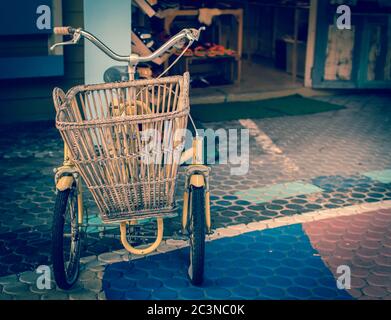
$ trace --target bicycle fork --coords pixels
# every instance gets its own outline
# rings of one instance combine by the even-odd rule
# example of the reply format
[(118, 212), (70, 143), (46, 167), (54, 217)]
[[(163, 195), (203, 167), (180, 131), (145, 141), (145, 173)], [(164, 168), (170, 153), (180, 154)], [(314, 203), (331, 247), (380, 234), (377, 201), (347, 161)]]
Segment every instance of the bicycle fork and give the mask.
[(80, 227), (83, 222), (83, 217), (84, 211), (82, 190), (82, 186), (79, 173), (76, 169), (73, 162), (70, 159), (69, 154), (69, 150), (66, 144), (64, 142), (64, 160), (62, 166), (54, 169), (55, 177), (55, 181), (56, 191), (64, 191), (71, 188), (76, 182), (78, 209), (78, 223)]
[(182, 224), (182, 232), (185, 233), (188, 221), (188, 216), (191, 193), (191, 187), (203, 187), (205, 191), (205, 222), (208, 234), (212, 233), (211, 232), (210, 197), (209, 182), (209, 176), (210, 168), (203, 164), (203, 138), (198, 136), (193, 138), (192, 147), (193, 154), (192, 159), (192, 164), (186, 168), (186, 175), (184, 197), (183, 205)]

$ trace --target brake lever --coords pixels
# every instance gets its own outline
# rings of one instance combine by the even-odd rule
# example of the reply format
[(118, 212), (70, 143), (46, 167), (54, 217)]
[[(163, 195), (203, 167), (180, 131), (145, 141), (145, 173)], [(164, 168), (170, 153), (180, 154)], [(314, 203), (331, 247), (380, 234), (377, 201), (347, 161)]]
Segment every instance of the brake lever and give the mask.
[(186, 35), (189, 41), (198, 41), (201, 33), (201, 31), (205, 30), (206, 28), (207, 27), (203, 26), (198, 29), (192, 28), (187, 30)]
[(80, 39), (81, 35), (79, 32), (75, 32), (73, 35), (72, 39), (68, 41), (62, 42), (57, 43), (51, 46), (50, 49), (52, 51), (58, 46), (73, 45), (78, 43)]

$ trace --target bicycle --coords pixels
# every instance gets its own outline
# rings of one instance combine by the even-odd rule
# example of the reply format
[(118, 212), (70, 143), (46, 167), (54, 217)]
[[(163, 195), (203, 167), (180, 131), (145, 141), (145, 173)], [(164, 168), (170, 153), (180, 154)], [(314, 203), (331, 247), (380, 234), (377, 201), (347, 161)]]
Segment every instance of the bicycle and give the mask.
[[(54, 34), (72, 36), (71, 40), (54, 44), (51, 51), (57, 46), (77, 44), (82, 37), (89, 40), (114, 61), (128, 62), (129, 81), (90, 85), (82, 85), (71, 88), (66, 94), (59, 88), (54, 88), (53, 97), (56, 114), (56, 125), (64, 142), (64, 162), (55, 172), (56, 200), (54, 210), (52, 234), (52, 258), (55, 281), (61, 289), (70, 289), (77, 281), (79, 276), (81, 243), (88, 223), (84, 218), (82, 179), (92, 194), (104, 224), (119, 223), (121, 243), (130, 254), (145, 255), (154, 251), (163, 239), (163, 219), (176, 216), (175, 188), (179, 165), (191, 158), (192, 162), (185, 170), (185, 188), (183, 198), (182, 231), (189, 239), (190, 254), (188, 273), (192, 284), (199, 285), (203, 282), (205, 246), (205, 234), (211, 232), (209, 177), (210, 169), (202, 163), (202, 139), (196, 132), (190, 149), (184, 152), (184, 136), (177, 133), (187, 127), (189, 115), (189, 75), (164, 77), (150, 80), (134, 80), (137, 63), (151, 61), (179, 43), (184, 45), (184, 40), (189, 41), (183, 53), (198, 39), (202, 29), (184, 29), (150, 55), (143, 57), (133, 54), (122, 56), (114, 52), (92, 34), (80, 28), (66, 27), (55, 27)], [(157, 233), (155, 241), (146, 248), (137, 248), (129, 243), (128, 237), (134, 227), (156, 219)], [(144, 137), (147, 131), (155, 130), (155, 135)], [(181, 54), (166, 71), (179, 60)]]

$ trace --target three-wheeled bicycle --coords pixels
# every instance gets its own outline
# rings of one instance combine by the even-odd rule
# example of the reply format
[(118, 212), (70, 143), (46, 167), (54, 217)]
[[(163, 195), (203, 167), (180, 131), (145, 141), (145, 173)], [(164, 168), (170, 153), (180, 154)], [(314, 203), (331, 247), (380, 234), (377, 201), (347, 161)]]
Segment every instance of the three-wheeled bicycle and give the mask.
[[(72, 36), (71, 40), (53, 45), (51, 49), (60, 45), (76, 44), (83, 36), (114, 60), (128, 63), (129, 81), (77, 86), (70, 89), (66, 94), (59, 88), (53, 89), (53, 98), (56, 111), (56, 125), (64, 141), (64, 162), (55, 172), (56, 196), (53, 219), (52, 244), (52, 260), (56, 284), (63, 289), (70, 289), (78, 279), (80, 254), (84, 230), (88, 223), (84, 217), (82, 179), (90, 191), (98, 207), (103, 224), (119, 224), (121, 242), (128, 253), (145, 255), (155, 250), (163, 239), (163, 218), (176, 216), (175, 188), (179, 165), (192, 158), (191, 165), (186, 167), (186, 173), (182, 218), (182, 230), (189, 238), (190, 255), (188, 273), (192, 284), (199, 285), (203, 282), (205, 234), (211, 230), (209, 180), (209, 168), (202, 163), (202, 138), (195, 134), (191, 149), (184, 151), (185, 133), (189, 116), (189, 74), (134, 81), (137, 63), (154, 60), (179, 43), (186, 50), (193, 42), (198, 40), (201, 29), (184, 29), (150, 55), (143, 57), (133, 54), (126, 56), (118, 55), (92, 34), (80, 28), (58, 27), (53, 30), (55, 34)], [(136, 247), (129, 242), (130, 232), (146, 220), (156, 220), (157, 232), (155, 241), (146, 247)]]

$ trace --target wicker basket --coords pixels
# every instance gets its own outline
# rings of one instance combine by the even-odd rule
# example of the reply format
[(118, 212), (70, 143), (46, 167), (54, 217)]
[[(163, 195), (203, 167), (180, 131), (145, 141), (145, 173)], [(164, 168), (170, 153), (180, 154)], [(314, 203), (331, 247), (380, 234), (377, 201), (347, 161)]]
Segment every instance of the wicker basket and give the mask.
[(189, 76), (186, 72), (183, 76), (175, 76), (158, 79), (80, 86), (72, 88), (66, 95), (62, 104), (57, 110), (56, 125), (69, 149), (71, 157), (97, 204), (104, 222), (116, 222), (142, 218), (160, 217), (170, 215), (175, 211), (175, 187), (180, 155), (184, 146), (184, 138), (182, 134), (178, 135), (177, 129), (186, 129), (189, 111)]

